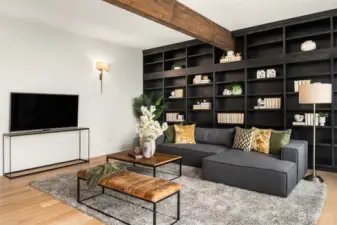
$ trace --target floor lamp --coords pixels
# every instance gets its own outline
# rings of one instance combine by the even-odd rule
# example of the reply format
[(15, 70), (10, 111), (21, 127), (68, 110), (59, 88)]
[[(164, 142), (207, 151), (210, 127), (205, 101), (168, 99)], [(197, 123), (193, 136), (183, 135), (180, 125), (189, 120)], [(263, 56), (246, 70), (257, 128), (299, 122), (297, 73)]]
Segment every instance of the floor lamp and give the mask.
[(315, 163), (316, 141), (316, 123), (317, 117), (315, 116), (316, 114), (316, 104), (324, 104), (331, 103), (332, 95), (332, 89), (331, 84), (315, 83), (311, 84), (306, 84), (300, 85), (299, 90), (299, 103), (302, 104), (313, 104), (313, 159), (313, 173), (305, 177), (305, 180), (311, 181), (318, 180), (321, 182), (325, 182), (324, 181), (321, 177), (316, 174)]

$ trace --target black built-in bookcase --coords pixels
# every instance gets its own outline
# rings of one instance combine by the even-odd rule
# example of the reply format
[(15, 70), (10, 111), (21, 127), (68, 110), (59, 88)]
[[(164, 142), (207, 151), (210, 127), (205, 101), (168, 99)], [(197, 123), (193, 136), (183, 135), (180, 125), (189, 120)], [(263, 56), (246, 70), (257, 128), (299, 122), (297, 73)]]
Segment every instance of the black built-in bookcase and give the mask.
[[(247, 128), (254, 126), (262, 128), (285, 129), (292, 128), (292, 139), (298, 139), (309, 140), (309, 165), (312, 165), (312, 138), (313, 132), (311, 126), (293, 126), (294, 114), (312, 113), (312, 105), (299, 105), (298, 100), (298, 94), (294, 89), (294, 80), (303, 80), (309, 79), (314, 82), (332, 83), (333, 88), (332, 97), (333, 103), (317, 105), (317, 111), (330, 114), (325, 127), (317, 127), (316, 150), (316, 162), (318, 168), (330, 171), (337, 171), (337, 14), (337, 9), (324, 12), (235, 31), (233, 32), (236, 43), (236, 52), (241, 52), (243, 56), (243, 61), (220, 64), (219, 61), (224, 51), (213, 46), (197, 40), (189, 41), (156, 48), (143, 51), (144, 59), (144, 93), (151, 93), (158, 97), (164, 95), (166, 101), (170, 103), (167, 112), (178, 112), (185, 115), (185, 124), (195, 124), (200, 127), (213, 127), (224, 128), (236, 126), (233, 124), (218, 124), (217, 119), (217, 113), (225, 112), (244, 113), (245, 119), (243, 124), (236, 125)], [(281, 109), (270, 109), (262, 110), (254, 109), (259, 97), (281, 97), (282, 101)], [(241, 84), (244, 90), (243, 95), (237, 96), (222, 96), (222, 90), (234, 84)], [(275, 68), (277, 72), (276, 78), (256, 79), (256, 70)], [(192, 110), (193, 103), (204, 99), (211, 101), (213, 105), (211, 110)], [(202, 85), (193, 85), (193, 79), (196, 74), (208, 75), (213, 83)], [(308, 52), (301, 52), (301, 44), (308, 39), (316, 42), (318, 49)], [(178, 88), (184, 89), (184, 97), (179, 99), (169, 99), (170, 92)], [(176, 70), (171, 70), (173, 64), (183, 65), (184, 69)], [(161, 120), (165, 122), (165, 113)]]

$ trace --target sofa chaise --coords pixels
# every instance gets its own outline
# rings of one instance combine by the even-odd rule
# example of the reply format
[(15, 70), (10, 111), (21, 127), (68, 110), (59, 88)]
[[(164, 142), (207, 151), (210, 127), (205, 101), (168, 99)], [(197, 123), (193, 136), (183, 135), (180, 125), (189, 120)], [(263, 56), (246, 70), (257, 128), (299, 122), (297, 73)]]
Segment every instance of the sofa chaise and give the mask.
[(164, 142), (164, 135), (157, 139), (157, 151), (163, 153), (179, 155), (183, 157), (182, 163), (189, 166), (200, 167), (202, 168), (203, 179), (263, 193), (275, 195), (283, 197), (287, 197), (296, 185), (304, 176), (307, 170), (308, 145), (307, 141), (291, 140), (289, 144), (284, 147), (279, 155), (265, 154), (253, 151), (247, 152), (232, 148), (233, 144), (235, 129), (195, 128), (195, 138), (196, 144), (173, 144)]

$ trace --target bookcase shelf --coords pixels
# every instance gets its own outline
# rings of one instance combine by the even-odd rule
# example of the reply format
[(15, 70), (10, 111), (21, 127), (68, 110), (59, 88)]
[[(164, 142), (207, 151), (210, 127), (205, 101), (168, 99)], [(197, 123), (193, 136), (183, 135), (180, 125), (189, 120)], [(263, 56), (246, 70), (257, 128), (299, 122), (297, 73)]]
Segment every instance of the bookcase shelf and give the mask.
[(330, 34), (332, 32), (329, 30), (320, 32), (306, 34), (290, 37), (285, 39), (288, 40), (304, 39), (306, 39), (312, 37), (324, 35)]
[(204, 84), (190, 84), (187, 86), (191, 87), (202, 86), (213, 86), (213, 83), (206, 83)]
[[(196, 126), (226, 128), (237, 126), (248, 128), (254, 127), (281, 129), (293, 129), (292, 138), (312, 141), (312, 126), (293, 126), (294, 114), (312, 113), (312, 107), (298, 104), (298, 92), (295, 92), (294, 82), (298, 80), (311, 80), (311, 83), (317, 82), (337, 84), (337, 9), (312, 16), (310, 15), (279, 22), (238, 30), (233, 32), (235, 40), (235, 52), (241, 52), (243, 60), (234, 62), (220, 64), (219, 60), (225, 51), (202, 41), (194, 40), (156, 48), (143, 51), (144, 59), (144, 92), (159, 95), (164, 95), (164, 100), (169, 104), (169, 108), (164, 112), (179, 112), (184, 114), (185, 118), (184, 124), (196, 123)], [(329, 169), (334, 168), (337, 172), (337, 132), (332, 132), (337, 126), (337, 87), (332, 94), (332, 105), (317, 105), (317, 112), (328, 113), (327, 126), (317, 126), (317, 147), (324, 150), (317, 152), (316, 156), (319, 167)], [(217, 113), (244, 113), (244, 124), (218, 123)], [(281, 98), (281, 109), (254, 109), (258, 98)], [(243, 91), (242, 95), (222, 96), (223, 89), (231, 89), (233, 84), (240, 84)], [(276, 77), (272, 78), (256, 79), (257, 70), (267, 70), (276, 69)], [(193, 105), (202, 100), (206, 100), (212, 103), (212, 109), (206, 110), (192, 110)], [(316, 42), (317, 50), (301, 52), (301, 44), (308, 39)], [(192, 84), (195, 75), (207, 75), (213, 83), (206, 84)], [(168, 98), (174, 89), (183, 89), (183, 98)], [(184, 66), (182, 70), (171, 70), (173, 64)], [(312, 149), (309, 145), (309, 164)]]
[(258, 43), (247, 45), (247, 48), (251, 48), (265, 45), (275, 44), (279, 44), (283, 42), (283, 39), (281, 38), (276, 38), (278, 39), (266, 41)]
[(276, 77), (272, 78), (268, 78), (252, 79), (248, 79), (247, 82), (261, 82), (276, 81), (283, 81), (284, 78), (282, 77)]
[(216, 98), (240, 98), (245, 97), (245, 95), (217, 95)]

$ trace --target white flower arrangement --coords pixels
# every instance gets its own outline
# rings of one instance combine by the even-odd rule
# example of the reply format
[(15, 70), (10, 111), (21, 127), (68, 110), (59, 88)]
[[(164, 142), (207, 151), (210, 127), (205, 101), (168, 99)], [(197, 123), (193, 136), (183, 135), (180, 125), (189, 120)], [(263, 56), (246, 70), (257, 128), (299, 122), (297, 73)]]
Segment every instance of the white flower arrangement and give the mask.
[(156, 107), (151, 105), (150, 110), (147, 107), (143, 106), (141, 108), (142, 115), (140, 118), (140, 124), (137, 124), (136, 128), (136, 132), (138, 133), (140, 138), (142, 138), (146, 140), (154, 140), (158, 138), (159, 136), (163, 135), (163, 133), (168, 127), (167, 123), (165, 121), (161, 126), (159, 122), (154, 120), (155, 115), (154, 114), (155, 110), (156, 112)]

